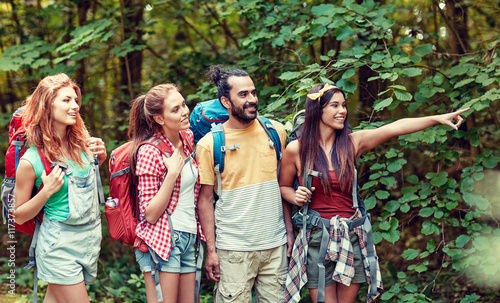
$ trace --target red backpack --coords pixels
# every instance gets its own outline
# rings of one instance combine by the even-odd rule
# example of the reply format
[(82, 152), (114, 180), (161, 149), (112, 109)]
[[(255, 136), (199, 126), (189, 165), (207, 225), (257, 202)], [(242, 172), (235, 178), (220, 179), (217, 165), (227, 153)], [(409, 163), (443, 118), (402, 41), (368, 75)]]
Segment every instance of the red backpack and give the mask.
[[(9, 221), (9, 227), (14, 226), (18, 231), (32, 235), (34, 234), (37, 220), (41, 224), (43, 216), (43, 210), (34, 218), (22, 224), (15, 224), (14, 201), (14, 192), (16, 171), (19, 163), (19, 161), (27, 149), (25, 145), (26, 139), (25, 131), (23, 123), (24, 113), (24, 106), (15, 111), (9, 125), (9, 146), (5, 156), (5, 177), (2, 183), (1, 192), (3, 208), (3, 223), (6, 224), (6, 217)], [(39, 150), (39, 154), (45, 169), (47, 175), (50, 173), (52, 169), (49, 162), (43, 154)], [(32, 193), (32, 198), (43, 187), (43, 183), (38, 190), (35, 186)]]
[[(137, 188), (132, 188), (132, 181), (129, 173), (130, 169), (129, 156), (133, 141), (129, 141), (111, 152), (109, 163), (109, 184), (110, 196), (107, 201), (105, 207), (105, 214), (108, 222), (109, 232), (112, 239), (121, 241), (129, 245), (134, 246), (136, 239), (136, 227), (139, 222), (139, 202), (137, 198)], [(168, 157), (173, 151), (161, 140), (152, 138), (140, 145), (148, 144), (155, 147)], [(184, 131), (181, 131), (182, 138), (186, 135)]]

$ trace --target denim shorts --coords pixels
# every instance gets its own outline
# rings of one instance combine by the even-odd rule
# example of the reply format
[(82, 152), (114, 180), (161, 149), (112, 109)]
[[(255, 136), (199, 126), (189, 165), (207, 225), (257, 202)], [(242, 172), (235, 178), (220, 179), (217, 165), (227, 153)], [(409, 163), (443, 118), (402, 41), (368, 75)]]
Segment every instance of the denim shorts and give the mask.
[(79, 283), (83, 281), (87, 284), (93, 283), (97, 275), (98, 260), (101, 244), (101, 222), (98, 220), (92, 223), (80, 226), (72, 226), (56, 221), (51, 220), (45, 215), (41, 225), (36, 250), (36, 260), (39, 279), (51, 284), (72, 285)]
[[(176, 273), (191, 273), (196, 272), (196, 250), (195, 246), (197, 238), (196, 234), (178, 231), (174, 231), (172, 235), (175, 245), (172, 249), (167, 262), (158, 256), (157, 257), (159, 264), (159, 270), (163, 272)], [(136, 259), (142, 272), (152, 272), (150, 252), (143, 252), (136, 248), (135, 251)]]
[[(305, 287), (310, 288), (318, 288), (319, 278), (319, 273), (318, 260), (321, 241), (322, 231), (321, 229), (316, 229), (311, 232), (311, 237), (308, 249), (307, 260), (307, 265), (306, 269), (308, 281)], [(358, 238), (354, 231), (350, 231), (349, 234), (353, 250), (354, 262), (353, 266), (355, 271), (352, 283), (365, 283), (366, 279), (364, 269)], [(331, 285), (335, 282), (332, 278), (335, 269), (336, 263), (328, 260), (324, 261), (326, 279), (325, 280), (325, 286)]]

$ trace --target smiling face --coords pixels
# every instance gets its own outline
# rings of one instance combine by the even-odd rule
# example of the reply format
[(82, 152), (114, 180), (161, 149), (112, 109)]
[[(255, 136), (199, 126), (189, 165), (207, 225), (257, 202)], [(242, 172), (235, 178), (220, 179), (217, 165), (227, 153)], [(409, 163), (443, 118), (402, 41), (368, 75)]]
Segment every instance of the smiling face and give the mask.
[(55, 98), (52, 103), (52, 112), (53, 126), (56, 128), (61, 128), (76, 124), (77, 118), (79, 111), (80, 107), (79, 103), (78, 96), (75, 91), (72, 87), (62, 87), (58, 92)]
[(177, 91), (171, 91), (168, 95), (164, 100), (163, 107), (163, 115), (158, 115), (154, 116), (155, 121), (162, 126), (165, 131), (171, 132), (177, 132), (180, 130), (184, 130), (190, 128), (189, 115), (189, 109), (186, 104), (184, 97)]
[(231, 105), (231, 115), (237, 120), (241, 123), (246, 124), (250, 123), (257, 117), (258, 101), (254, 84), (250, 77), (242, 77), (232, 76), (228, 78), (228, 83), (231, 87), (229, 101)]
[(345, 98), (341, 92), (336, 92), (332, 97), (328, 103), (326, 103), (322, 110), (321, 124), (336, 130), (339, 129), (339, 130), (344, 128), (344, 124), (347, 117), (347, 110)]

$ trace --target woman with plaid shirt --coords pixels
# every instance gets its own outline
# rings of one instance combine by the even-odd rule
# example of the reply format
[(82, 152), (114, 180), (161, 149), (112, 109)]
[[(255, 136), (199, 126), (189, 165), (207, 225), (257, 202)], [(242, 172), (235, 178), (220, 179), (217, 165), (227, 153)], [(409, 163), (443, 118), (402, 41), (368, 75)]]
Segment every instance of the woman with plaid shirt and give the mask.
[[(355, 163), (365, 151), (372, 149), (393, 137), (413, 133), (438, 124), (448, 125), (457, 131), (464, 119), (459, 115), (466, 112), (468, 108), (445, 114), (398, 120), (375, 129), (367, 129), (351, 132), (348, 123), (348, 114), (344, 92), (338, 87), (327, 84), (319, 84), (312, 87), (307, 96), (305, 107), (305, 120), (300, 129), (300, 139), (289, 143), (283, 154), (280, 177), (280, 187), (283, 198), (292, 204), (302, 206), (309, 201), (314, 191), (314, 198), (308, 209), (316, 211), (325, 219), (329, 220), (334, 228), (341, 222), (344, 226), (348, 219), (358, 213), (353, 209), (352, 190), (355, 173)], [(347, 244), (348, 250), (343, 250), (336, 262), (324, 260), (326, 284), (324, 291), (325, 303), (354, 302), (361, 284), (367, 282), (363, 269), (361, 248), (356, 235), (344, 228), (345, 232), (335, 239)], [(318, 265), (321, 230), (312, 230), (309, 237), (310, 241), (307, 253), (306, 271), (300, 271), (301, 279), (288, 279), (292, 281), (301, 281), (293, 288), (287, 284), (286, 302), (298, 302), (300, 298), (300, 289), (303, 285), (308, 288), (313, 302), (317, 301), (318, 296), (319, 276)], [(302, 181), (303, 167), (304, 163), (308, 163), (307, 171), (313, 169), (319, 171), (322, 176), (313, 178), (311, 190), (304, 186), (300, 186), (295, 191), (293, 184), (295, 177)], [(332, 251), (330, 246), (329, 254), (338, 255), (340, 250)], [(293, 259), (297, 252), (294, 245)], [(340, 267), (340, 271), (342, 275), (337, 275)], [(374, 298), (368, 298), (369, 302)], [(335, 241), (331, 239), (330, 244)]]
[[(197, 165), (191, 154), (193, 150), (193, 136), (189, 128), (189, 111), (184, 99), (174, 84), (162, 84), (151, 88), (146, 94), (135, 99), (130, 115), (129, 130), (134, 142), (131, 149), (132, 173), (136, 176), (140, 211), (140, 222), (137, 227), (136, 234), (140, 240), (135, 249), (136, 259), (144, 275), (148, 302), (159, 302), (152, 276), (155, 267), (159, 268), (159, 280), (163, 302), (195, 302), (196, 248), (198, 236), (203, 237), (197, 216), (196, 207), (200, 185)], [(144, 144), (144, 142), (155, 142), (155, 144)], [(157, 258), (157, 263), (151, 262)]]

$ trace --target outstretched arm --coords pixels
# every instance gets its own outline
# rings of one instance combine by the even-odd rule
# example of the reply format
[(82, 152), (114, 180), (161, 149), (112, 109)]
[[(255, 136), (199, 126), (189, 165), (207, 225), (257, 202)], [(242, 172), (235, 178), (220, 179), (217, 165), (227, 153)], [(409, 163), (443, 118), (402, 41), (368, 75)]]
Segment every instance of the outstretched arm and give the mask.
[(351, 134), (357, 157), (359, 157), (362, 153), (375, 147), (393, 137), (413, 133), (438, 124), (448, 125), (457, 131), (464, 119), (459, 115), (469, 110), (469, 108), (465, 108), (451, 113), (415, 118), (404, 118), (376, 129), (364, 130), (358, 131)]

